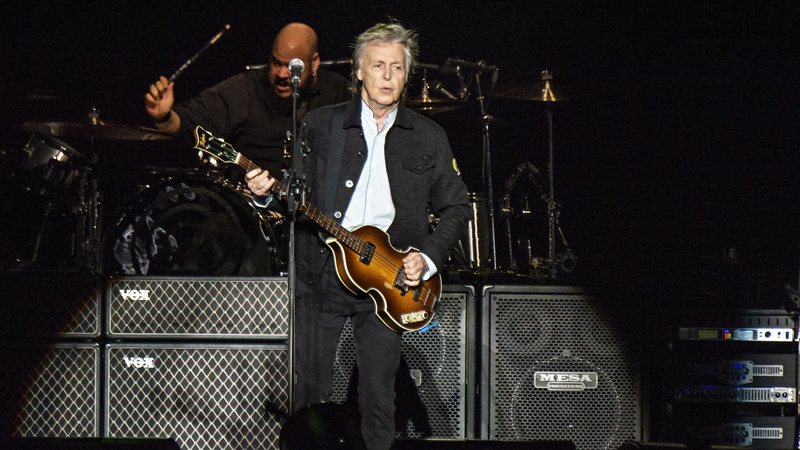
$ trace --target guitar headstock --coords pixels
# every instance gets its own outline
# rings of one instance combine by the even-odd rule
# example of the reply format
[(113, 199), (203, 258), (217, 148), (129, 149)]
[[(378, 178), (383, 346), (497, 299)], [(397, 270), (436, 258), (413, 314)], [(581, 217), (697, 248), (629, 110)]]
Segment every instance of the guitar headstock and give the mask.
[(210, 164), (216, 166), (220, 163), (237, 163), (240, 154), (234, 148), (231, 144), (227, 143), (223, 140), (214, 136), (209, 132), (198, 125), (194, 130), (195, 138), (195, 144), (194, 148), (198, 150), (198, 156), (201, 160)]

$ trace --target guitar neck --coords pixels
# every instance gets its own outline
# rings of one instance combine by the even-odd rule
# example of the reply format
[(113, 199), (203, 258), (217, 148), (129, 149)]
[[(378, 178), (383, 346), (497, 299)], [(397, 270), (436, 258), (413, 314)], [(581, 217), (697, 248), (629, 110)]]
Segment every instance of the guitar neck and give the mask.
[[(367, 243), (343, 227), (336, 221), (321, 211), (315, 206), (304, 199), (299, 204), (298, 209), (305, 215), (344, 245), (360, 255), (364, 253), (367, 247)], [(239, 152), (235, 162), (247, 172), (261, 168)], [(289, 191), (288, 186), (276, 180), (272, 190), (282, 197), (287, 196)]]

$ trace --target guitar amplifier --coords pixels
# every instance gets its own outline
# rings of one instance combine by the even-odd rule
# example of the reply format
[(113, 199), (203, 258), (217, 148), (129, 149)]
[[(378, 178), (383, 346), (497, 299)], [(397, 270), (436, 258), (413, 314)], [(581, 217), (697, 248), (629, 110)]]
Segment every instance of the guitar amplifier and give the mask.
[(491, 440), (571, 440), (580, 450), (613, 449), (625, 443), (639, 441), (642, 435), (641, 374), (641, 298), (603, 298), (578, 287), (564, 286), (497, 286), (485, 288), (482, 303), (483, 316), (482, 339), (482, 434)]
[[(397, 437), (404, 438), (468, 439), (474, 437), (475, 383), (473, 355), (475, 351), (475, 295), (471, 286), (444, 286), (442, 295), (438, 302), (437, 325), (425, 332), (409, 332), (402, 335), (401, 367), (396, 384), (397, 406), (396, 417), (398, 424)], [(332, 401), (350, 404), (352, 410), (357, 410), (356, 390), (352, 383), (356, 369), (355, 346), (352, 327), (348, 318), (341, 335), (335, 359)]]
[(288, 286), (286, 278), (164, 278), (142, 277), (111, 277), (108, 286), (108, 307), (107, 326), (109, 338), (185, 338), (228, 339), (273, 339), (282, 340), (288, 337)]
[(48, 272), (0, 272), (0, 314), (3, 318), (0, 334), (19, 337), (54, 336), (85, 338), (97, 338), (100, 334), (100, 312), (101, 284), (97, 278), (85, 275)]
[(173, 438), (183, 450), (216, 449), (220, 450), (277, 448), (281, 423), (288, 415), (289, 372), (287, 347), (283, 345), (141, 344), (109, 344), (106, 348), (106, 410), (105, 437), (122, 438)]
[(99, 386), (100, 352), (99, 345), (84, 343), (46, 345), (22, 344), (0, 347), (0, 357), (5, 362), (0, 369), (0, 425), (2, 429), (2, 436), (62, 438), (99, 437)]

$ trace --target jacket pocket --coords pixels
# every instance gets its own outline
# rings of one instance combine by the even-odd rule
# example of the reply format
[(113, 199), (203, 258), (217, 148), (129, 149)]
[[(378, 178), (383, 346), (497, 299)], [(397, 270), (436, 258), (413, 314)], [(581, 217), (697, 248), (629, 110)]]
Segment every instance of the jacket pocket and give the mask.
[(433, 154), (421, 154), (419, 155), (412, 155), (403, 157), (401, 161), (401, 167), (406, 170), (411, 171), (412, 173), (420, 175), (436, 166)]

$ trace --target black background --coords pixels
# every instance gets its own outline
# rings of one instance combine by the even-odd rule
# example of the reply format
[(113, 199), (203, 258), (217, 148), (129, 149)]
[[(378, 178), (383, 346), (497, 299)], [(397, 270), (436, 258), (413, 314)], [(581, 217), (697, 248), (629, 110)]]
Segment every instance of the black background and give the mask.
[[(180, 77), (175, 87), (179, 100), (192, 97), (202, 89), (243, 70), (245, 65), (265, 63), (275, 32), (288, 21), (305, 21), (318, 30), (322, 60), (348, 58), (353, 37), (374, 23), (393, 16), (420, 33), (422, 62), (440, 64), (449, 57), (488, 61), (501, 67), (498, 87), (535, 84), (542, 69), (552, 70), (556, 89), (571, 101), (554, 106), (555, 193), (562, 206), (561, 225), (578, 259), (574, 279), (623, 286), (646, 286), (670, 299), (674, 293), (693, 302), (736, 304), (754, 307), (782, 304), (784, 283), (797, 284), (800, 249), (797, 236), (800, 156), (798, 149), (798, 12), (791, 1), (757, 2), (710, 1), (595, 3), (564, 0), (517, 2), (471, 0), (451, 2), (410, 1), (294, 2), (176, 1), (168, 2), (20, 2), (2, 7), (0, 92), (5, 153), (17, 152), (20, 136), (13, 126), (25, 120), (82, 121), (90, 107), (96, 107), (106, 122), (150, 126), (142, 107), (145, 89), (159, 74), (169, 75), (227, 22), (233, 28)], [(546, 115), (539, 103), (496, 98), (490, 100), (493, 176), (498, 196), (518, 163), (530, 161), (543, 172), (547, 165)], [(474, 101), (467, 107), (433, 116), (446, 128), (470, 190), (482, 192), (480, 114)], [(113, 179), (129, 165), (181, 166), (192, 162), (190, 148), (151, 148), (142, 144), (101, 149), (101, 157), (114, 165)], [(532, 217), (523, 226), (534, 230), (534, 255), (546, 256), (544, 207), (534, 198)], [(737, 260), (722, 258), (735, 251)], [(4, 222), (15, 215), (6, 210)]]

